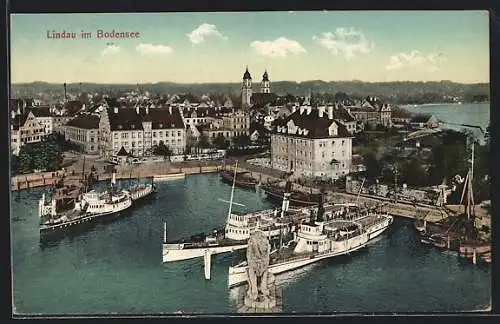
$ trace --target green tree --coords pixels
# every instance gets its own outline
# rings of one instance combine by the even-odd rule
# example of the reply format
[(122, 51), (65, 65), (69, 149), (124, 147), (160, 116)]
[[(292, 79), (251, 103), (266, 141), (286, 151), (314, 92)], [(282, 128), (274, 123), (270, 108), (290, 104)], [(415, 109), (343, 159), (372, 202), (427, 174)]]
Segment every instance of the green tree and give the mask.
[(225, 138), (222, 133), (220, 133), (215, 137), (217, 138), (213, 139), (213, 144), (216, 148), (221, 149), (226, 149), (228, 146), (228, 142)]
[(152, 151), (154, 155), (157, 155), (166, 157), (170, 157), (173, 153), (171, 149), (167, 146), (165, 145), (163, 141), (159, 141), (159, 143), (153, 147)]
[(10, 163), (11, 161), (11, 172), (14, 176), (15, 175), (19, 173), (20, 164), (19, 162), (19, 158), (17, 155), (11, 154), (11, 158)]
[(381, 167), (379, 162), (376, 157), (376, 153), (372, 151), (370, 151), (364, 155), (364, 159), (366, 167), (366, 175), (368, 179), (375, 179), (379, 177), (381, 173)]
[(54, 171), (60, 168), (63, 160), (62, 151), (61, 146), (53, 141), (47, 141), (43, 141), (34, 143), (29, 143), (22, 146), (19, 153), (19, 168), (22, 173), (28, 173), (34, 170), (43, 170)]
[(209, 141), (208, 136), (205, 134), (201, 134), (198, 141), (197, 146), (199, 149), (206, 148), (210, 148), (211, 146), (210, 142)]
[(247, 148), (251, 143), (250, 137), (248, 135), (244, 134), (243, 135), (239, 135), (234, 138), (233, 142), (236, 147), (241, 148)]
[(426, 171), (422, 166), (421, 161), (415, 157), (403, 164), (400, 173), (400, 181), (409, 185), (419, 187), (428, 185), (428, 175)]

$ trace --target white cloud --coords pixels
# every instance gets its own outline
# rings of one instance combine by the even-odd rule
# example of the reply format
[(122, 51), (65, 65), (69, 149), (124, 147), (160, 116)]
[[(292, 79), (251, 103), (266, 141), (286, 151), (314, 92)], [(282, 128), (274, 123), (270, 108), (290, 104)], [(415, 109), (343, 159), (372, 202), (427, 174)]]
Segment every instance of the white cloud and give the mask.
[(325, 32), (320, 35), (322, 36), (313, 36), (313, 40), (330, 51), (335, 55), (343, 54), (345, 58), (349, 60), (357, 53), (370, 53), (374, 46), (373, 42), (369, 41), (361, 31), (352, 27), (348, 28), (340, 28), (335, 29), (335, 32)]
[(212, 24), (203, 23), (187, 35), (192, 43), (195, 44), (199, 44), (205, 41), (205, 38), (213, 35), (218, 36), (225, 40), (228, 38), (224, 36), (218, 31), (216, 26)]
[(253, 41), (250, 45), (252, 48), (258, 55), (272, 57), (286, 57), (289, 53), (293, 54), (297, 54), (302, 53), (306, 51), (299, 42), (285, 38), (286, 37), (280, 37), (275, 40), (271, 41)]
[(103, 55), (107, 55), (114, 54), (120, 51), (122, 49), (119, 46), (112, 44), (108, 45), (107, 45), (105, 49), (100, 53)]
[(389, 57), (389, 63), (385, 68), (389, 70), (394, 70), (399, 69), (403, 67), (410, 67), (427, 68), (431, 72), (436, 72), (440, 70), (440, 63), (446, 60), (446, 59), (441, 53), (437, 54), (432, 54), (423, 55), (420, 51), (416, 50), (412, 50), (411, 52), (403, 52), (397, 53)]
[(136, 50), (142, 54), (168, 54), (172, 52), (174, 50), (169, 46), (168, 46), (160, 44), (144, 44), (142, 43), (136, 46)]

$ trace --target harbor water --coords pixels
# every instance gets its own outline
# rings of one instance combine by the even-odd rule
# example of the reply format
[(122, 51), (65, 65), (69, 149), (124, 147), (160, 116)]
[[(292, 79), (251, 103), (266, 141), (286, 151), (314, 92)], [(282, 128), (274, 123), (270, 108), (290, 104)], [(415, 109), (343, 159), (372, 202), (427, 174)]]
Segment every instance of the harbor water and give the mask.
[[(227, 274), (229, 266), (241, 260), (243, 254), (218, 255), (212, 258), (212, 280), (204, 280), (202, 258), (198, 259), (162, 264), (163, 221), (167, 222), (168, 237), (173, 240), (186, 237), (224, 225), (229, 205), (218, 199), (229, 200), (231, 186), (221, 182), (218, 174), (187, 175), (185, 179), (158, 183), (158, 192), (150, 199), (111, 223), (96, 225), (83, 232), (50, 244), (40, 245), (38, 231), (39, 219), (37, 215), (38, 200), (44, 189), (38, 188), (12, 193), (11, 220), (13, 303), (17, 314), (67, 315), (200, 313), (217, 314), (236, 312), (236, 292), (227, 289)], [(422, 246), (410, 222), (397, 218), (391, 228), (363, 251), (352, 255), (326, 261), (278, 276), (277, 282), (283, 293), (283, 313), (346, 312), (456, 312), (482, 310), (490, 305), (491, 284), (490, 269), (484, 266), (475, 266), (459, 260), (456, 255)], [(272, 207), (260, 192), (235, 189), (234, 201), (246, 206), (233, 206), (234, 212), (248, 212)], [(123, 180), (119, 185), (127, 185), (129, 181)]]
[(472, 132), (478, 139), (482, 139), (483, 135), (480, 130), (469, 127), (466, 128), (458, 124), (466, 124), (481, 127), (485, 132), (490, 122), (490, 103), (479, 103), (477, 104), (434, 104), (410, 106), (402, 106), (406, 109), (413, 113), (420, 114), (433, 115), (444, 122), (443, 127), (459, 131), (463, 130), (464, 128)]

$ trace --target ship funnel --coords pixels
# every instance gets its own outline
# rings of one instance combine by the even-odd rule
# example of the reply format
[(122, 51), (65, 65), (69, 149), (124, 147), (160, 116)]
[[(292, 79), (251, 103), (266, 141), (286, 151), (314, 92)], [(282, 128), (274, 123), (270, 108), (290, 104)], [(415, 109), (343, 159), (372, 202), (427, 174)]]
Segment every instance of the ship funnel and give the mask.
[(283, 198), (282, 206), (281, 217), (283, 217), (285, 216), (285, 212), (288, 210), (289, 206), (289, 198), (291, 194), (291, 189), (292, 185), (290, 181), (287, 181), (285, 186), (285, 190)]
[(116, 185), (116, 173), (117, 172), (113, 171), (112, 176), (111, 183), (113, 186)]
[(43, 193), (41, 199), (39, 201), (39, 216), (42, 217), (44, 216), (44, 212), (45, 198), (45, 193)]
[(325, 213), (324, 206), (324, 191), (322, 188), (321, 193), (319, 200), (318, 209), (316, 217), (316, 221), (319, 222), (323, 222), (324, 220), (324, 211)]

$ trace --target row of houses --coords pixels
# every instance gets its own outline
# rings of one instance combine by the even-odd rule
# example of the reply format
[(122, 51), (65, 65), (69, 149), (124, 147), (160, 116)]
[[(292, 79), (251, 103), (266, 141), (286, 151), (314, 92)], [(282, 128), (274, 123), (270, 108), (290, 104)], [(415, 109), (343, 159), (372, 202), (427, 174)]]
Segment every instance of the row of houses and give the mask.
[[(26, 143), (33, 143), (54, 132), (64, 135), (65, 139), (79, 145), (86, 154), (98, 154), (104, 157), (115, 155), (123, 147), (126, 151), (135, 156), (141, 156), (150, 154), (152, 148), (161, 141), (171, 149), (174, 154), (183, 154), (189, 141), (194, 144), (198, 141), (202, 133), (210, 140), (220, 135), (230, 141), (241, 135), (249, 135), (250, 122), (248, 113), (236, 110), (228, 102), (227, 106), (221, 107), (166, 105), (148, 105), (129, 107), (125, 106), (117, 107), (115, 102), (103, 99), (100, 103), (87, 107), (83, 105), (71, 116), (60, 116), (51, 107), (27, 107), (25, 103), (19, 107), (15, 104), (11, 117), (11, 146), (13, 154), (18, 154), (21, 146)], [(114, 108), (108, 103), (115, 104)]]

